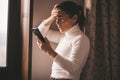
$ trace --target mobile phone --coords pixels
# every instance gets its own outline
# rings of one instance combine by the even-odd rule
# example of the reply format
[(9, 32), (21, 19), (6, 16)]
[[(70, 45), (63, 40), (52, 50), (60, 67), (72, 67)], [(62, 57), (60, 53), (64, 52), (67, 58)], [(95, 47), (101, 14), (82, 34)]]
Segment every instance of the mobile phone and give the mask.
[(33, 33), (42, 41), (45, 43), (45, 40), (38, 28), (32, 28)]

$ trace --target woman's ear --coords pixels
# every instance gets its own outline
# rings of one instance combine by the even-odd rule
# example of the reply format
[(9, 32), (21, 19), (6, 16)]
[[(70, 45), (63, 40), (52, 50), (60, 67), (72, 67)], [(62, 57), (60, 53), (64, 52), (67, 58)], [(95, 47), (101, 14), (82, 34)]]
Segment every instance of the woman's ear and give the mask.
[(72, 18), (75, 23), (78, 19), (78, 16), (75, 14)]

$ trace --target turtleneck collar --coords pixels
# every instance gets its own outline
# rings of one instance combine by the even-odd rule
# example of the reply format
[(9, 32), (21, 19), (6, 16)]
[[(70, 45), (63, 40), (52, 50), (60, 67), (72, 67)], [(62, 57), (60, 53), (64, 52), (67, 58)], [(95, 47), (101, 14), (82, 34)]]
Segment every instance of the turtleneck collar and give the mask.
[(78, 24), (75, 25), (70, 29), (66, 32), (65, 33), (66, 38), (67, 37), (71, 37), (75, 36), (79, 34), (82, 34), (82, 31), (80, 29)]

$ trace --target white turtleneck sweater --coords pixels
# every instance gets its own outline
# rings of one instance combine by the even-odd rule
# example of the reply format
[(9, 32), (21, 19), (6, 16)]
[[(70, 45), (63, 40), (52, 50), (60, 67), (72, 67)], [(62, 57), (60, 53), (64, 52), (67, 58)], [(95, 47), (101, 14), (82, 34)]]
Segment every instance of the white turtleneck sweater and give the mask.
[(64, 33), (66, 34), (61, 34), (60, 32), (51, 30), (48, 28), (51, 26), (46, 26), (42, 23), (41, 23), (38, 28), (41, 32), (43, 36), (45, 36), (51, 41), (58, 43), (58, 45), (56, 49), (55, 50), (58, 55), (56, 57), (53, 61), (52, 68), (51, 78), (52, 77), (60, 79), (58, 78), (64, 78), (74, 80), (79, 80), (80, 76), (80, 74), (87, 60), (89, 53), (90, 44), (89, 41), (88, 37), (80, 30), (78, 25), (73, 26), (71, 29), (66, 32)]

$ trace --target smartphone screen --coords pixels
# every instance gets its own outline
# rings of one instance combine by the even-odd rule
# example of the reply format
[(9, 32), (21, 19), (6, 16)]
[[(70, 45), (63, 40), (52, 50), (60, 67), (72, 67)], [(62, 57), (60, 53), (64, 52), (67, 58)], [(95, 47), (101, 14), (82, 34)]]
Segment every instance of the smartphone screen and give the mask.
[(45, 43), (45, 40), (38, 28), (32, 28), (32, 30), (37, 37), (42, 41)]

